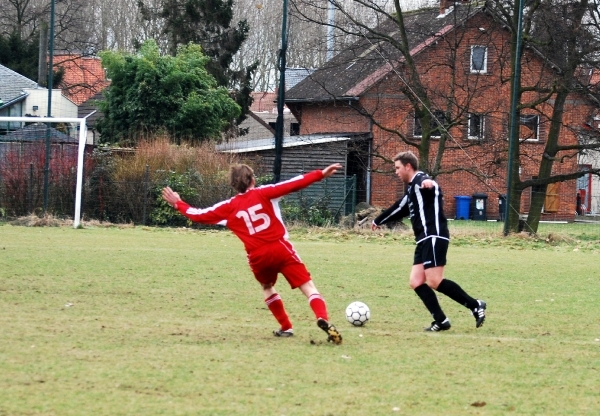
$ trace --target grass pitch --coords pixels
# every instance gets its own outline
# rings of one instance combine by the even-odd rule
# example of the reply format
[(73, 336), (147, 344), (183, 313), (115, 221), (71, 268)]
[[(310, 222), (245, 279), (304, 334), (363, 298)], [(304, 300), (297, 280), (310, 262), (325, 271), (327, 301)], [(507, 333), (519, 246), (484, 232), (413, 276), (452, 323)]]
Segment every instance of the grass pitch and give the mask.
[[(342, 346), (325, 343), (326, 336), (316, 325), (305, 298), (282, 279), (277, 285), (296, 329), (294, 338), (276, 339), (270, 332), (278, 326), (263, 303), (261, 290), (250, 274), (241, 243), (228, 232), (138, 228), (36, 228), (0, 225), (0, 415), (495, 415), (588, 415), (600, 413), (600, 322), (598, 302), (599, 251), (596, 243), (564, 242), (556, 245), (518, 240), (459, 238), (451, 245), (446, 276), (460, 283), (470, 294), (488, 301), (488, 318), (483, 328), (475, 329), (471, 314), (441, 294), (440, 300), (453, 325), (450, 331), (433, 335), (421, 331), (432, 320), (407, 284), (414, 246), (407, 236), (344, 233), (335, 231), (297, 230), (291, 237), (328, 304), (331, 318), (345, 338)], [(371, 320), (364, 328), (353, 327), (344, 321), (344, 308), (353, 300), (361, 300), (371, 306)]]

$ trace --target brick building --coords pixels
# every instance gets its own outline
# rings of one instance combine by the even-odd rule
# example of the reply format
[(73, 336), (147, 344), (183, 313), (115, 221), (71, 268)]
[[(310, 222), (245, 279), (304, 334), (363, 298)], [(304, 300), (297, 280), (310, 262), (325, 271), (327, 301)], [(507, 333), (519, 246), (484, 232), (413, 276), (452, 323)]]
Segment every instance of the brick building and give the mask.
[[(488, 197), (487, 218), (499, 218), (498, 200), (506, 191), (510, 94), (510, 33), (495, 16), (483, 6), (477, 6), (464, 2), (447, 9), (443, 1), (441, 8), (425, 9), (406, 14), (404, 20), (409, 38), (410, 54), (415, 63), (422, 83), (429, 92), (432, 113), (447, 130), (447, 134), (434, 132), (429, 156), (432, 163), (440, 142), (446, 140), (438, 179), (444, 191), (447, 217), (452, 217), (456, 207), (455, 196), (485, 193)], [(416, 153), (420, 142), (421, 126), (411, 103), (408, 75), (402, 55), (387, 42), (365, 37), (335, 57), (290, 90), (286, 97), (286, 104), (300, 122), (300, 135), (318, 134), (353, 133), (370, 138), (368, 162), (362, 167), (366, 200), (374, 206), (388, 206), (402, 194), (404, 188), (395, 177), (390, 159), (399, 151), (410, 150)], [(535, 110), (523, 109), (520, 118), (521, 157), (520, 174), (523, 181), (536, 176), (547, 138), (553, 101), (544, 100)], [(576, 180), (548, 185), (542, 220), (573, 220), (576, 207)], [(587, 97), (573, 94), (567, 103), (560, 140), (561, 145), (578, 144), (578, 132), (589, 120), (595, 106)], [(536, 50), (526, 49), (522, 63), (522, 85), (551, 85), (554, 71), (550, 62)], [(560, 152), (553, 168), (553, 175), (577, 171), (577, 157), (569, 157), (569, 152)], [(522, 195), (520, 210), (521, 214), (528, 213), (532, 189), (526, 189)], [(384, 22), (377, 32), (397, 36), (398, 30), (394, 22)], [(534, 92), (524, 95), (525, 101), (540, 98)]]
[(60, 86), (65, 96), (66, 96), (77, 105), (80, 105), (105, 89), (110, 83), (106, 78), (105, 72), (99, 57), (93, 56), (86, 56), (79, 54), (57, 51), (55, 54), (53, 63), (55, 70), (61, 69), (64, 72)]
[(103, 91), (111, 84), (107, 78), (100, 58), (96, 56), (91, 56), (65, 51), (56, 51), (53, 63), (55, 70), (61, 70), (63, 73), (60, 87), (64, 95), (77, 105), (77, 116), (82, 118), (87, 117), (86, 123), (88, 128), (86, 143), (92, 145), (97, 144), (99, 137), (95, 127), (97, 120), (103, 116), (98, 110), (98, 102), (104, 99)]

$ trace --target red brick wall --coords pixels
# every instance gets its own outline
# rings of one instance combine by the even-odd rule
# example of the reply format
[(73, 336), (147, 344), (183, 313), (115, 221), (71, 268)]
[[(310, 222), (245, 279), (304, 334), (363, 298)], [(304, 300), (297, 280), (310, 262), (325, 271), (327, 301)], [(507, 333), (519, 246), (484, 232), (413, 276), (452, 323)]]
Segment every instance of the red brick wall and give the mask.
[(324, 105), (320, 104), (302, 105), (300, 132), (301, 135), (318, 133), (338, 133), (365, 132), (369, 132), (369, 124), (368, 120), (358, 114), (356, 110), (348, 107), (348, 103), (340, 103), (336, 104), (330, 104)]
[[(415, 57), (422, 81), (428, 88), (437, 108), (445, 108), (450, 97), (461, 108), (468, 107), (470, 112), (486, 112), (486, 141), (476, 142), (467, 138), (466, 123), (452, 128), (443, 157), (442, 170), (447, 172), (437, 177), (445, 196), (445, 210), (448, 217), (453, 219), (456, 207), (454, 195), (488, 194), (487, 214), (490, 219), (498, 218), (498, 194), (506, 194), (506, 179), (510, 98), (509, 69), (509, 32), (495, 26), (492, 20), (481, 15), (469, 22), (459, 36), (464, 36), (455, 58), (450, 55), (448, 43), (455, 39), (441, 40)], [(374, 154), (381, 156), (373, 158), (371, 205), (388, 206), (402, 194), (403, 187), (393, 173), (393, 164), (388, 161), (399, 151), (411, 150), (417, 154), (417, 149), (404, 143), (400, 137), (417, 142), (412, 136), (413, 118), (410, 102), (400, 91), (403, 81), (397, 74), (392, 73), (361, 95), (360, 105), (375, 115), (375, 119), (387, 128), (397, 130), (398, 135), (370, 125), (368, 120), (349, 107), (347, 103), (313, 105), (291, 108), (301, 120), (301, 134), (343, 132), (372, 132)], [(524, 109), (523, 114), (540, 114), (539, 142), (524, 142), (521, 146), (521, 179), (526, 180), (536, 176), (549, 128), (549, 117), (552, 107), (549, 103), (539, 107), (539, 113)], [(590, 104), (580, 97), (573, 96), (566, 108), (560, 141), (562, 145), (577, 143), (577, 137), (572, 128), (582, 126), (592, 111)], [(530, 85), (542, 79), (550, 86), (552, 72), (539, 57), (527, 51), (523, 60), (522, 85)], [(543, 220), (573, 220), (575, 209), (575, 180), (559, 184), (560, 199), (559, 212), (543, 215)], [(488, 46), (488, 72), (484, 76), (470, 74), (469, 61), (471, 46), (481, 44)], [(553, 175), (577, 170), (577, 157), (568, 157), (554, 164)], [(528, 213), (531, 191), (530, 187), (522, 193), (520, 213)], [(453, 63), (458, 70), (454, 72), (456, 89), (452, 95), (450, 89)], [(430, 154), (431, 162), (435, 157), (439, 142), (433, 139)], [(532, 93), (524, 95), (525, 101), (538, 98)], [(560, 152), (557, 157), (570, 155), (570, 152)]]

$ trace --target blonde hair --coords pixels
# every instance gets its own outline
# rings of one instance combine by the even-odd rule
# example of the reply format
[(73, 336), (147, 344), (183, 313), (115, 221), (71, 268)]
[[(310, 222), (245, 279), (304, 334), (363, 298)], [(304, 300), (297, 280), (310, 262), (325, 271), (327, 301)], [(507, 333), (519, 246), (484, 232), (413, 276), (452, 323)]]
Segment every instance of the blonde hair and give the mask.
[(254, 177), (254, 173), (252, 168), (247, 165), (243, 164), (236, 164), (230, 167), (230, 184), (237, 192), (242, 193), (246, 192), (247, 190), (252, 184)]

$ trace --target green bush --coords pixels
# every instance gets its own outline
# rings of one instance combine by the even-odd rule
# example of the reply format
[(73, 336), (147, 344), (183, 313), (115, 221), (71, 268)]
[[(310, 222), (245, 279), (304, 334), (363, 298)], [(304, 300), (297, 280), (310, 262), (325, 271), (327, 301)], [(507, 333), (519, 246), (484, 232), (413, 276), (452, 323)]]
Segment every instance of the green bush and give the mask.
[(175, 56), (161, 55), (157, 43), (151, 39), (147, 39), (136, 54), (128, 54), (123, 52), (105, 51), (101, 52), (102, 63), (111, 79), (111, 85), (104, 91), (105, 99), (99, 103), (104, 116), (99, 120), (97, 126), (103, 142), (137, 144), (148, 132), (155, 134), (164, 130), (178, 142), (185, 139), (198, 143), (212, 139), (219, 139), (223, 130), (229, 126), (231, 120), (235, 119), (241, 114), (241, 108), (231, 97), (227, 89), (219, 85), (206, 68), (211, 59), (203, 53), (200, 45), (190, 43), (180, 48)]
[(265, 174), (263, 175), (255, 175), (255, 178), (256, 186), (261, 186), (271, 184), (273, 183), (273, 175), (271, 174)]
[(150, 215), (150, 220), (152, 225), (170, 226), (191, 226), (191, 221), (172, 208), (162, 197), (162, 189), (168, 186), (180, 195), (183, 200), (192, 205), (197, 205), (199, 196), (197, 190), (202, 183), (202, 178), (196, 171), (188, 171), (181, 174), (176, 172), (170, 171), (165, 178), (156, 182), (153, 191), (154, 208)]
[(328, 226), (332, 224), (335, 219), (328, 206), (328, 202), (327, 198), (318, 199), (308, 198), (297, 198), (294, 196), (282, 199), (280, 206), (283, 218), (288, 222), (297, 223), (301, 223), (313, 226)]

